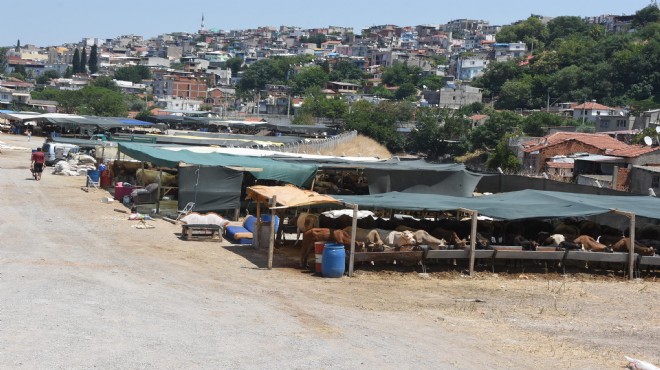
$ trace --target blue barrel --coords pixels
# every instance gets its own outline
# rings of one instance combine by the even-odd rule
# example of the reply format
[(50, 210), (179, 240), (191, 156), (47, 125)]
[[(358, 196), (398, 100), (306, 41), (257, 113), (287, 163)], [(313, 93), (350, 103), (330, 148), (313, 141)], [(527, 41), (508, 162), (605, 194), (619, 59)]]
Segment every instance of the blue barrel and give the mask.
[(100, 175), (101, 171), (97, 170), (87, 170), (87, 176), (90, 177), (86, 180), (88, 181), (87, 186), (92, 185), (89, 183), (90, 181), (95, 183), (98, 185), (100, 181)]
[(338, 278), (343, 276), (345, 269), (346, 253), (344, 247), (344, 245), (335, 243), (326, 243), (322, 255), (322, 266), (321, 268), (323, 277)]

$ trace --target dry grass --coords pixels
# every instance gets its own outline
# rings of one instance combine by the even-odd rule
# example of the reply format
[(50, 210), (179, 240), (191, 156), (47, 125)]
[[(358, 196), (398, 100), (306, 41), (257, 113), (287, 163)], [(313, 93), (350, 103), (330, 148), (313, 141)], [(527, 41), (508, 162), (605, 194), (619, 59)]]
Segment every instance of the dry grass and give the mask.
[[(372, 139), (362, 135), (358, 135), (354, 138), (338, 144), (332, 148), (324, 149), (318, 152), (312, 149), (305, 151), (308, 153), (337, 156), (352, 156), (373, 157), (377, 157), (381, 159), (388, 159), (392, 157), (392, 154), (388, 151), (386, 147)], [(303, 145), (300, 150), (306, 150)]]

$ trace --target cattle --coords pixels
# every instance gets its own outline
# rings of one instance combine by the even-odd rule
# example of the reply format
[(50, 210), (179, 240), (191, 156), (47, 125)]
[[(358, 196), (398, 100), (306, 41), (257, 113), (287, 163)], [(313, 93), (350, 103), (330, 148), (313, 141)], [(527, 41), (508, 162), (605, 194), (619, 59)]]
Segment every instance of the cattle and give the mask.
[(411, 230), (400, 231), (390, 230), (376, 229), (381, 239), (387, 245), (391, 247), (398, 248), (405, 246), (416, 245), (416, 241), (414, 235)]
[[(374, 248), (382, 250), (384, 243), (379, 234), (377, 230), (371, 229), (356, 228), (355, 232), (356, 236), (356, 246), (358, 243), (362, 243), (368, 248)], [(350, 235), (352, 234), (353, 228), (349, 226), (342, 230), (346, 232)]]
[(301, 212), (298, 216), (296, 220), (297, 233), (296, 237), (296, 241), (294, 245), (298, 244), (301, 234), (313, 228), (319, 228), (319, 216), (315, 214), (305, 212)]
[(583, 249), (588, 251), (599, 252), (610, 252), (613, 250), (607, 246), (596, 241), (593, 237), (586, 235), (581, 235), (572, 241)]
[(580, 220), (577, 225), (579, 229), (581, 235), (586, 235), (590, 236), (594, 238), (598, 238), (602, 233), (601, 225), (595, 222), (587, 220)]
[(317, 242), (333, 242), (342, 244), (346, 247), (350, 248), (351, 239), (351, 235), (344, 231), (339, 229), (319, 228), (314, 228), (303, 233), (300, 261), (301, 268), (305, 268), (307, 264), (307, 260), (314, 248), (314, 244)]
[[(640, 255), (645, 256), (651, 256), (655, 255), (655, 251), (652, 247), (648, 247), (643, 245), (636, 240), (634, 247), (634, 252)], [(612, 245), (612, 250), (619, 252), (629, 252), (630, 248), (630, 242), (631, 242), (630, 238), (622, 238), (618, 242)]]
[(467, 241), (464, 239), (460, 239), (456, 232), (439, 227), (437, 227), (430, 232), (433, 237), (446, 240), (450, 244), (448, 245), (453, 245), (458, 248), (463, 248), (467, 245)]
[[(159, 177), (160, 171), (151, 170), (145, 169), (138, 169), (136, 172), (137, 181), (139, 185), (147, 185), (153, 183), (159, 183)], [(160, 181), (161, 186), (176, 187), (177, 185), (177, 176), (164, 172), (162, 172), (162, 178), (161, 183)]]
[(428, 245), (430, 249), (436, 250), (439, 249), (446, 249), (447, 245), (445, 240), (436, 238), (431, 235), (431, 234), (424, 230), (418, 230), (414, 232), (414, 236), (416, 241), (418, 245)]

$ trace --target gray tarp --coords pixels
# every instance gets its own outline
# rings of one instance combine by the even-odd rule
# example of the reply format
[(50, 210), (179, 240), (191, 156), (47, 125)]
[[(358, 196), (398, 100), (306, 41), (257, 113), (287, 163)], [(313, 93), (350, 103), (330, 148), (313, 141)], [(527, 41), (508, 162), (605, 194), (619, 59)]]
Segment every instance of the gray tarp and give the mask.
[(647, 196), (610, 196), (553, 192), (533, 190), (520, 191), (468, 198), (440, 195), (404, 193), (395, 192), (364, 196), (335, 196), (339, 199), (348, 203), (358, 204), (362, 208), (378, 208), (402, 210), (414, 210), (444, 211), (465, 208), (478, 211), (479, 214), (499, 219), (512, 220), (530, 218), (545, 218), (591, 216), (606, 213), (613, 209), (634, 213), (639, 216), (660, 219), (660, 199)]
[(242, 172), (220, 167), (194, 166), (180, 166), (179, 170), (178, 183), (179, 187), (178, 194), (178, 209), (182, 209), (189, 202), (195, 202), (194, 211), (205, 212), (228, 209), (235, 209), (240, 207), (241, 188), (242, 184), (243, 176)]

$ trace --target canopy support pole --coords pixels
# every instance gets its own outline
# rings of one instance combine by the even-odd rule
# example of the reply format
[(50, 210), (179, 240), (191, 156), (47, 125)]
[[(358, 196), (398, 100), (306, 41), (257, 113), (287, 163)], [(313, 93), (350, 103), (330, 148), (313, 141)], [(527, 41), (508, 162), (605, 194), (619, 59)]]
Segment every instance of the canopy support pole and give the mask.
[[(157, 196), (156, 203), (156, 213), (159, 214), (160, 212), (160, 203), (161, 193), (162, 181), (162, 177), (163, 173), (162, 172), (162, 168), (160, 168), (159, 171), (159, 175), (157, 193), (156, 191)], [(144, 162), (142, 162), (143, 164), (144, 166)]]
[(256, 215), (257, 219), (256, 223), (256, 227), (253, 232), (253, 248), (258, 249), (259, 232), (261, 225), (261, 217), (260, 202), (258, 198), (257, 199), (257, 204)]
[(615, 214), (621, 215), (626, 217), (630, 219), (630, 223), (629, 230), (630, 228), (629, 237), (630, 241), (628, 263), (628, 276), (631, 281), (634, 277), (634, 258), (635, 236), (635, 227), (636, 221), (634, 213), (621, 211), (617, 210), (610, 211)]
[(473, 210), (465, 209), (459, 209), (458, 211), (466, 213), (471, 215), (471, 225), (470, 242), (469, 265), (469, 276), (472, 277), (474, 273), (475, 256), (477, 227), (478, 223), (478, 212)]
[(351, 277), (353, 276), (355, 251), (356, 237), (357, 223), (358, 211), (358, 207), (357, 203), (352, 205), (353, 211), (352, 225), (351, 242), (350, 246), (349, 265), (348, 276)]
[(275, 219), (276, 207), (275, 209), (276, 203), (276, 197), (275, 194), (271, 200), (271, 217), (269, 234), (270, 236), (269, 240), (268, 261), (268, 270), (272, 269), (273, 257), (274, 252), (275, 232)]

